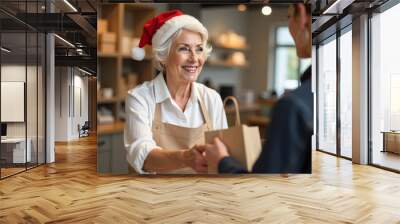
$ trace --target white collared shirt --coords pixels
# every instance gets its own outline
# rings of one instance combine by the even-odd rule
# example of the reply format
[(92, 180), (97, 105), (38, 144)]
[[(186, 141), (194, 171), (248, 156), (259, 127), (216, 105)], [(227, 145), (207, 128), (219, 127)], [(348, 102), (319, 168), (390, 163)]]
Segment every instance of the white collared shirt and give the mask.
[(227, 128), (227, 120), (220, 95), (214, 90), (199, 83), (193, 82), (191, 90), (191, 95), (187, 104), (184, 113), (171, 97), (165, 81), (163, 75), (159, 74), (156, 78), (137, 87), (129, 91), (127, 97), (125, 106), (126, 114), (126, 119), (124, 135), (124, 142), (127, 153), (127, 162), (139, 173), (146, 173), (143, 169), (144, 162), (148, 155), (154, 148), (162, 148), (157, 145), (152, 136), (152, 124), (154, 119), (155, 107), (157, 103), (161, 103), (161, 122), (184, 127), (193, 128), (199, 127), (205, 122), (197, 99), (202, 96), (198, 93), (204, 93), (203, 101), (207, 110), (214, 129), (222, 129)]

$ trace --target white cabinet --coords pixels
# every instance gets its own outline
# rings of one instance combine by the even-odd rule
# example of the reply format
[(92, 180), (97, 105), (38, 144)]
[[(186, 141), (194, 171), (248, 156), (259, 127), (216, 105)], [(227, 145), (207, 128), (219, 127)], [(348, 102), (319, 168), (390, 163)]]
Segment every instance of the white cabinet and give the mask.
[[(31, 156), (32, 158), (31, 150), (32, 142), (30, 138), (26, 139), (26, 141), (25, 142), (25, 138), (8, 138), (6, 139), (2, 139), (1, 142), (2, 147), (2, 151), (7, 152), (9, 158), (6, 158), (6, 161), (14, 163), (20, 163), (31, 162)], [(27, 144), (26, 150), (25, 151), (25, 146), (26, 142)], [(12, 156), (12, 161), (11, 159)]]

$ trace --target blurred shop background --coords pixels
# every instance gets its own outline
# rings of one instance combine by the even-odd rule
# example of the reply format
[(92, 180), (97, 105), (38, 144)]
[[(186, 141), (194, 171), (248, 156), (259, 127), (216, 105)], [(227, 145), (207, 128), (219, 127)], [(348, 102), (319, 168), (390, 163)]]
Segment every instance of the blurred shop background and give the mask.
[[(311, 64), (311, 60), (299, 60), (296, 55), (294, 43), (289, 33), (287, 15), (288, 5), (275, 3), (267, 6), (260, 4), (237, 5), (195, 4), (100, 4), (98, 10), (97, 32), (98, 46), (98, 89), (97, 93), (98, 139), (98, 172), (125, 173), (127, 169), (123, 139), (125, 112), (124, 101), (128, 90), (142, 83), (155, 77), (156, 71), (153, 66), (154, 62), (150, 48), (146, 50), (146, 58), (142, 61), (134, 61), (131, 57), (131, 48), (138, 44), (145, 21), (164, 11), (172, 9), (178, 9), (199, 19), (209, 31), (210, 40), (213, 50), (204, 67), (197, 81), (205, 84), (219, 92), (223, 98), (230, 95), (234, 95), (239, 99), (241, 120), (248, 125), (259, 126), (262, 137), (270, 121), (271, 108), (279, 97), (298, 86), (301, 73)], [(232, 125), (234, 110), (230, 107), (226, 107), (228, 122)]]

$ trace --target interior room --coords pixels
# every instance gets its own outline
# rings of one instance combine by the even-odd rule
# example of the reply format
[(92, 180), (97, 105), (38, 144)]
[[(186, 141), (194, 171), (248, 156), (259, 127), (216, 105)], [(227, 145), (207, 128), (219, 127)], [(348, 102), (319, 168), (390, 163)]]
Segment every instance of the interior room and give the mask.
[[(183, 1), (170, 1), (166, 3), (144, 0), (126, 1), (110, 0), (34, 0), (2, 0), (0, 4), (0, 81), (1, 121), (2, 143), (0, 147), (0, 223), (400, 223), (400, 173), (399, 102), (396, 97), (400, 89), (399, 67), (395, 53), (400, 50), (398, 24), (400, 12), (399, 0), (296, 0), (204, 1), (188, 4)], [(279, 101), (302, 87), (301, 75), (311, 65), (311, 90), (313, 98), (313, 125), (311, 159), (311, 173), (237, 174), (132, 174), (132, 169), (128, 163), (124, 136), (128, 117), (126, 102), (128, 91), (156, 77), (155, 56), (150, 47), (145, 47), (142, 61), (134, 60), (133, 48), (137, 46), (146, 20), (170, 9), (178, 9), (198, 19), (208, 29), (212, 51), (197, 81), (215, 90), (222, 99), (232, 94), (239, 100), (239, 112), (242, 123), (257, 128), (263, 144), (268, 141), (266, 133), (282, 129), (268, 129), (272, 123), (272, 112)], [(310, 20), (301, 20), (310, 26), (311, 59), (298, 59), (296, 45), (290, 30), (291, 4), (305, 2), (311, 8)], [(235, 106), (227, 104), (224, 108), (229, 126), (235, 125)], [(297, 5), (300, 15), (307, 12)]]
[[(24, 171), (45, 163), (45, 99), (45, 76), (44, 72), (45, 64), (45, 37), (43, 33), (34, 28), (12, 20), (8, 14), (2, 10), (0, 13), (2, 22), (1, 33), (1, 120), (1, 134), (2, 132), (0, 176), (2, 178)], [(33, 6), (26, 10), (34, 10)]]
[[(56, 161), (54, 144), (65, 144), (83, 137), (91, 135), (95, 136), (96, 114), (95, 106), (96, 100), (96, 62), (95, 41), (87, 42), (90, 38), (85, 36), (85, 30), (72, 20), (62, 19), (60, 12), (67, 12), (71, 10), (68, 5), (43, 1), (2, 1), (0, 14), (1, 22), (1, 99), (1, 131), (2, 141), (0, 153), (1, 157), (0, 178), (3, 179), (38, 166)], [(92, 17), (96, 23), (96, 13), (86, 2), (81, 9), (88, 12), (92, 11)], [(52, 24), (45, 22), (50, 18), (52, 19)], [(74, 15), (73, 19), (79, 19), (78, 15)], [(90, 120), (94, 120), (91, 125)], [(47, 35), (51, 32), (52, 36)]]

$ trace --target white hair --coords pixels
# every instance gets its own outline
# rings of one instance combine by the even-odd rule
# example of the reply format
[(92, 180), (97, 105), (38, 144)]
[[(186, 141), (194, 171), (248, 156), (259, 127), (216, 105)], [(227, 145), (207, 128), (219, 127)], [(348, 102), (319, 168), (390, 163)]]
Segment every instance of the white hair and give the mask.
[(170, 52), (171, 47), (174, 40), (181, 34), (183, 28), (194, 32), (198, 32), (201, 36), (202, 38), (202, 42), (205, 56), (205, 60), (208, 60), (207, 59), (210, 54), (212, 50), (212, 46), (208, 44), (207, 43), (207, 36), (200, 32), (195, 28), (197, 27), (190, 26), (186, 26), (179, 29), (169, 38), (162, 44), (159, 46), (154, 46), (153, 44), (153, 49), (155, 56), (155, 67), (160, 71), (164, 71), (164, 67), (162, 66), (162, 62), (166, 61)]

